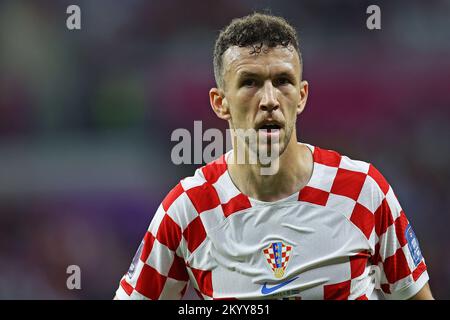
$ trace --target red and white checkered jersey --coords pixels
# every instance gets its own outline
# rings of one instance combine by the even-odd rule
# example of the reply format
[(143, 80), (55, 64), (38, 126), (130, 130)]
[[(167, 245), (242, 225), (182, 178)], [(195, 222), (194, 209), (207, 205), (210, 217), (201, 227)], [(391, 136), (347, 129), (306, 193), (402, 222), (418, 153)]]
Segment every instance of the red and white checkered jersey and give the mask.
[(311, 178), (307, 185), (293, 195), (275, 202), (258, 201), (241, 193), (233, 183), (227, 169), (226, 159), (231, 151), (196, 171), (194, 176), (184, 179), (171, 190), (157, 210), (138, 250), (129, 271), (121, 280), (116, 295), (118, 299), (182, 299), (189, 282), (201, 298), (209, 299), (408, 299), (417, 293), (429, 279), (417, 239), (390, 185), (372, 164), (351, 159), (336, 152), (308, 145), (313, 154), (314, 164)]

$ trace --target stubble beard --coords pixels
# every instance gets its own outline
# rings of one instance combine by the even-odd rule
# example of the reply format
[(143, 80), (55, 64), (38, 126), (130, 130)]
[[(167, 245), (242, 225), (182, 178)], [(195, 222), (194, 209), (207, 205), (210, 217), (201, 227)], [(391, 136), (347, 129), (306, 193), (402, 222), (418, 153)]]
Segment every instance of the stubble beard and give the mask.
[[(265, 143), (260, 144), (258, 130), (255, 130), (256, 137), (256, 143), (252, 143), (248, 140), (239, 136), (239, 134), (235, 134), (238, 141), (237, 144), (244, 142), (246, 150), (246, 152), (255, 154), (258, 160), (263, 156), (268, 156), (274, 159), (279, 159), (286, 150), (290, 142), (294, 130), (293, 130), (295, 123), (284, 127), (284, 136), (282, 137), (282, 141), (278, 141), (277, 145), (272, 145), (272, 141), (269, 137)], [(236, 130), (232, 122), (230, 127), (234, 130)], [(276, 156), (272, 156), (272, 152), (279, 153)], [(250, 128), (249, 130), (253, 130), (255, 129)], [(263, 148), (268, 150), (262, 150)]]

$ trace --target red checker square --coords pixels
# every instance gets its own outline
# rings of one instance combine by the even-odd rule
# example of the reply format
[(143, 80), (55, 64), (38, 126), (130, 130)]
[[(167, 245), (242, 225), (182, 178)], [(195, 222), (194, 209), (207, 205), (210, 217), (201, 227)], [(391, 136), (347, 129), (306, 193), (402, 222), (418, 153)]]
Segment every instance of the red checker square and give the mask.
[(315, 188), (307, 186), (305, 186), (300, 190), (298, 200), (315, 204), (323, 206), (325, 206), (327, 202), (329, 197), (329, 193), (325, 191)]
[(314, 157), (314, 161), (321, 164), (333, 167), (338, 167), (341, 161), (341, 155), (335, 151), (323, 149), (316, 147), (315, 146), (313, 157)]
[(234, 197), (225, 204), (222, 204), (222, 207), (225, 217), (227, 217), (236, 212), (244, 210), (251, 207), (251, 204), (248, 198), (248, 197), (241, 193), (241, 194), (238, 195)]
[(355, 225), (363, 232), (367, 239), (369, 239), (373, 229), (375, 220), (374, 215), (366, 208), (358, 203), (357, 202), (350, 218), (351, 222)]
[(389, 185), (388, 183), (382, 174), (371, 164), (370, 163), (368, 174), (371, 178), (373, 178), (380, 188), (385, 195), (386, 195), (389, 189)]
[(211, 271), (195, 269), (196, 268), (191, 268), (193, 274), (196, 280), (198, 286), (202, 294), (209, 296), (209, 297), (213, 297), (212, 275)]
[(369, 256), (370, 255), (366, 252), (362, 252), (354, 256), (350, 257), (351, 274), (351, 278), (353, 279), (358, 277), (363, 274), (366, 267)]
[(128, 296), (130, 296), (131, 295), (133, 291), (133, 287), (129, 284), (127, 283), (125, 279), (122, 279), (120, 283), (121, 286)]
[(162, 202), (162, 206), (166, 213), (172, 204), (184, 191), (182, 187), (181, 183), (179, 183), (170, 191)]
[(347, 300), (350, 294), (350, 290), (351, 282), (350, 280), (347, 281), (335, 284), (327, 285), (324, 286), (324, 299), (327, 300)]
[(361, 296), (357, 298), (355, 299), (357, 300), (368, 300), (367, 296), (365, 294)]
[(407, 242), (405, 234), (406, 230), (406, 229), (409, 223), (406, 216), (402, 210), (400, 214), (400, 215), (395, 221), (395, 230), (397, 238), (401, 246), (405, 246)]
[(413, 272), (413, 277), (414, 281), (417, 281), (419, 277), (423, 274), (423, 272), (427, 270), (427, 268), (424, 262), (422, 260), (417, 267)]
[(182, 235), (181, 228), (174, 221), (169, 215), (165, 214), (165, 215), (161, 222), (157, 232), (156, 239), (162, 244), (169, 248), (170, 250), (175, 251), (178, 247), (181, 240)]
[(347, 197), (357, 201), (358, 198), (364, 184), (366, 178), (366, 174), (345, 169), (339, 168), (338, 170), (331, 189), (331, 193)]
[(176, 280), (183, 281), (188, 281), (189, 277), (187, 272), (186, 265), (184, 259), (180, 257), (175, 254), (174, 256), (174, 260), (168, 274), (168, 278), (169, 277)]
[(136, 284), (136, 290), (143, 295), (148, 298), (152, 300), (157, 300), (162, 292), (164, 285), (166, 281), (166, 277), (158, 273), (158, 271), (145, 263), (142, 269)]
[(383, 292), (387, 294), (390, 294), (391, 293), (390, 289), (390, 285), (388, 284), (381, 284), (381, 286), (380, 286)]
[(203, 224), (199, 216), (197, 216), (186, 228), (183, 233), (183, 235), (186, 240), (188, 248), (191, 253), (205, 240), (206, 236), (206, 232), (204, 228)]
[(209, 183), (214, 184), (227, 169), (227, 164), (226, 164), (224, 155), (223, 155), (213, 162), (209, 164), (208, 164), (202, 168), (202, 171), (205, 178)]
[(380, 250), (380, 246), (379, 241), (377, 244), (376, 242), (374, 253), (370, 258), (371, 263), (376, 266), (377, 266), (380, 261), (381, 261)]
[(392, 284), (398, 281), (411, 274), (411, 272), (408, 266), (408, 263), (403, 251), (400, 247), (395, 254), (385, 259), (384, 264), (383, 262), (384, 269), (388, 282)]
[(385, 233), (388, 227), (392, 225), (394, 222), (391, 211), (386, 199), (383, 199), (383, 200), (381, 204), (375, 212), (374, 214), (375, 218), (375, 230), (378, 237), (379, 237)]
[(199, 214), (203, 212), (214, 208), (220, 205), (220, 200), (216, 190), (208, 183), (203, 184), (203, 185), (192, 188), (186, 191), (187, 194), (190, 199), (196, 210)]
[(154, 242), (155, 238), (150, 232), (147, 232), (144, 237), (144, 243), (142, 251), (140, 258), (141, 261), (144, 262), (148, 259), (149, 254), (150, 254), (153, 247)]

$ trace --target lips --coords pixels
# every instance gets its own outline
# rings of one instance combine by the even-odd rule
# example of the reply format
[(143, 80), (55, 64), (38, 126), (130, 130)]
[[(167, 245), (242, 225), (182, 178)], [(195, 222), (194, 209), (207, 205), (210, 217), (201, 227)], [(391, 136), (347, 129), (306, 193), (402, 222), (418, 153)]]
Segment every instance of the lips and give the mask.
[(267, 120), (262, 122), (256, 126), (256, 130), (260, 130), (261, 129), (266, 130), (269, 132), (276, 130), (278, 130), (282, 128), (282, 124), (277, 121), (271, 120)]

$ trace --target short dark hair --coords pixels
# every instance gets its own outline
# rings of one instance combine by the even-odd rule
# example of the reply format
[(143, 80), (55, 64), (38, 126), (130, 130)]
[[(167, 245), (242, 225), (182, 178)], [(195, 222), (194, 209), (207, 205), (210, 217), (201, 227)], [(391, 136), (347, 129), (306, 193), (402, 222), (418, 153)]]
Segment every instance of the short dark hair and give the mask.
[(234, 46), (245, 47), (250, 46), (254, 47), (252, 53), (260, 53), (264, 45), (270, 48), (280, 45), (286, 47), (293, 46), (299, 55), (301, 67), (302, 65), (302, 59), (299, 47), (299, 43), (296, 31), (284, 18), (267, 14), (258, 13), (254, 13), (244, 17), (233, 19), (229, 25), (222, 29), (215, 43), (213, 62), (215, 79), (218, 87), (223, 87), (223, 54), (229, 47)]

